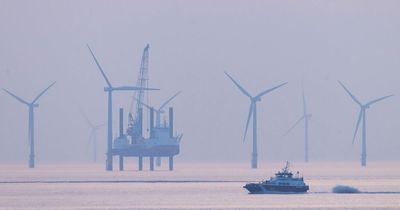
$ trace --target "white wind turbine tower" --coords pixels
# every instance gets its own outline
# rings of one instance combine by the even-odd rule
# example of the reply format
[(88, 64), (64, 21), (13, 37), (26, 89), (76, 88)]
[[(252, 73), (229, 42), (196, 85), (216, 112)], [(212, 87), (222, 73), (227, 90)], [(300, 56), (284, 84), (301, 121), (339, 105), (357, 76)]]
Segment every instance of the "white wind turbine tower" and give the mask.
[(51, 87), (56, 83), (54, 81), (53, 83), (36, 96), (32, 102), (30, 103), (22, 99), (9, 91), (5, 89), (3, 89), (3, 90), (16, 99), (22, 103), (28, 106), (29, 111), (28, 128), (28, 143), (30, 148), (29, 161), (28, 166), (29, 164), (29, 168), (34, 168), (35, 166), (35, 155), (34, 128), (34, 108), (37, 108), (39, 105), (36, 103), (41, 96)]
[(253, 97), (252, 95), (251, 95), (241, 86), (227, 73), (225, 71), (225, 73), (229, 78), (239, 89), (244, 95), (248, 96), (251, 102), (250, 104), (250, 108), (247, 120), (243, 141), (245, 141), (246, 136), (248, 127), (249, 125), (250, 119), (253, 118), (253, 147), (251, 164), (251, 168), (257, 168), (258, 164), (257, 157), (257, 118), (257, 112), (256, 103), (260, 101), (262, 96), (282, 86), (287, 84), (287, 82), (266, 90)]
[(304, 121), (304, 150), (305, 148), (304, 158), (305, 162), (308, 162), (309, 160), (309, 119), (313, 116), (307, 112), (306, 102), (305, 98), (304, 89), (302, 86), (302, 91), (303, 109), (303, 114), (296, 122), (285, 134), (286, 135), (292, 131), (301, 121)]
[(353, 137), (353, 145), (355, 140), (360, 123), (362, 120), (362, 145), (361, 162), (361, 166), (366, 166), (366, 159), (367, 155), (366, 148), (366, 111), (371, 105), (388, 98), (393, 96), (393, 94), (391, 95), (386, 96), (378, 98), (369, 102), (365, 104), (363, 104), (358, 100), (355, 97), (340, 81), (338, 81), (339, 83), (349, 95), (353, 100), (356, 103), (360, 106), (360, 111), (359, 113), (355, 131)]

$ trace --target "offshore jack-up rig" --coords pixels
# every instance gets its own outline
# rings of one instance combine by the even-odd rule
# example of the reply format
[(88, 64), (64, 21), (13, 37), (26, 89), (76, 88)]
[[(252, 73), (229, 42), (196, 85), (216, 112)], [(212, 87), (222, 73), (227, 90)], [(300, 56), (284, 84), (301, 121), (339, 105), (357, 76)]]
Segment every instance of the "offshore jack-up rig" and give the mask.
[[(142, 88), (134, 93), (131, 104), (130, 112), (128, 116), (129, 120), (127, 134), (124, 136), (123, 129), (123, 110), (120, 108), (120, 136), (114, 140), (112, 152), (112, 156), (119, 156), (119, 170), (124, 170), (124, 157), (130, 157), (128, 156), (138, 157), (138, 169), (139, 171), (143, 170), (143, 158), (148, 156), (150, 163), (150, 170), (153, 171), (154, 169), (155, 158), (157, 158), (157, 166), (161, 165), (160, 157), (167, 157), (169, 160), (169, 170), (173, 171), (173, 159), (175, 155), (179, 154), (180, 148), (180, 141), (183, 135), (182, 134), (174, 136), (173, 127), (174, 120), (173, 113), (173, 108), (169, 107), (168, 125), (165, 120), (162, 126), (160, 123), (160, 115), (161, 110), (156, 110), (156, 125), (155, 122), (155, 110), (144, 102), (145, 98), (145, 92), (148, 87), (149, 74), (148, 73), (149, 45), (144, 48), (140, 69), (136, 86), (137, 87)], [(143, 133), (144, 123), (144, 114), (143, 105), (149, 110), (149, 119), (148, 138), (145, 138)], [(168, 100), (165, 106), (171, 100)]]
[[(161, 166), (161, 158), (166, 156), (169, 160), (169, 170), (173, 171), (173, 162), (174, 156), (179, 154), (180, 150), (180, 144), (183, 134), (174, 134), (174, 123), (173, 108), (169, 106), (168, 124), (165, 119), (162, 125), (160, 121), (161, 114), (164, 113), (163, 108), (178, 94), (176, 94), (167, 101), (157, 110), (150, 106), (144, 102), (146, 90), (156, 90), (148, 87), (148, 79), (149, 81), (148, 70), (149, 44), (144, 49), (141, 61), (140, 69), (136, 87), (131, 87), (130, 90), (134, 90), (134, 94), (132, 100), (128, 117), (128, 127), (125, 135), (123, 126), (124, 122), (123, 118), (124, 112), (121, 107), (119, 111), (119, 136), (111, 142), (112, 127), (110, 119), (112, 116), (109, 109), (109, 122), (107, 148), (106, 170), (111, 171), (113, 167), (113, 156), (119, 156), (119, 170), (124, 170), (124, 157), (138, 157), (138, 170), (143, 171), (143, 159), (148, 156), (150, 163), (150, 170), (153, 171), (154, 167), (155, 157), (157, 160), (157, 166)], [(148, 121), (149, 125), (147, 129), (148, 133), (144, 133), (144, 116), (143, 105), (148, 109), (149, 116)], [(92, 51), (91, 52), (93, 57), (107, 83), (111, 86), (103, 71), (97, 61)], [(156, 112), (156, 125), (154, 119)], [(119, 90), (117, 87), (113, 90)], [(111, 103), (109, 99), (109, 108)]]

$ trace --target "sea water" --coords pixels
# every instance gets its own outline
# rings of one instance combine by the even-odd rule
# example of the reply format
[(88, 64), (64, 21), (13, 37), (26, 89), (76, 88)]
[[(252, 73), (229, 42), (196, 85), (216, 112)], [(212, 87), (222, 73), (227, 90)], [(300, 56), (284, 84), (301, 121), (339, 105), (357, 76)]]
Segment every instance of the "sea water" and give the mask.
[[(309, 193), (304, 194), (268, 194), (250, 195), (242, 186), (248, 182), (257, 182), (270, 177), (284, 166), (284, 162), (261, 162), (258, 169), (250, 169), (250, 164), (242, 163), (185, 163), (175, 162), (175, 171), (168, 171), (166, 163), (152, 172), (145, 167), (143, 171), (137, 171), (137, 160), (126, 158), (124, 171), (115, 170), (111, 172), (105, 172), (103, 164), (38, 164), (36, 169), (28, 169), (26, 165), (20, 164), (0, 164), (0, 209), (400, 209), (400, 162), (369, 162), (367, 167), (362, 167), (356, 162), (338, 162), (292, 163), (292, 171), (301, 173), (310, 187)], [(332, 193), (332, 188), (337, 185), (345, 185), (357, 188), (362, 193), (352, 194), (340, 194)]]

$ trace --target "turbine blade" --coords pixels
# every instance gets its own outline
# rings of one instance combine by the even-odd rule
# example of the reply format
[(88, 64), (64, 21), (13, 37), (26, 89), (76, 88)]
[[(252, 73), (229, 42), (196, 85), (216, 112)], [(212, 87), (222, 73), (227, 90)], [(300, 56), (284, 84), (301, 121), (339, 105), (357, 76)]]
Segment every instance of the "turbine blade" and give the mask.
[(102, 124), (100, 124), (94, 127), (94, 128), (96, 131), (105, 125), (103, 122)]
[(93, 141), (94, 133), (95, 133), (94, 129), (92, 129), (89, 136), (89, 142), (87, 143), (91, 143)]
[(3, 88), (4, 91), (19, 101), (24, 104), (28, 105), (29, 107), (30, 104), (24, 100), (12, 93), (6, 89)]
[(173, 96), (167, 100), (167, 101), (162, 104), (158, 110), (159, 111), (160, 111), (171, 101), (178, 95), (182, 92), (180, 91), (178, 92)]
[(93, 143), (94, 145), (94, 132), (93, 129), (90, 133), (88, 142), (87, 143), (87, 147), (86, 145), (87, 148), (85, 149), (89, 150), (90, 147)]
[(303, 106), (303, 115), (306, 116), (307, 114), (306, 99), (305, 98), (304, 87), (302, 84), (302, 92)]
[(284, 82), (286, 83), (283, 83), (279, 85), (264, 91), (259, 94), (258, 95), (253, 98), (255, 98), (259, 99), (260, 98), (264, 95), (282, 86), (287, 84), (289, 82)]
[(183, 136), (183, 133), (181, 134), (177, 137), (177, 142), (178, 140), (179, 144)]
[(354, 132), (352, 144), (354, 144), (355, 140), (358, 130), (363, 114), (364, 110), (364, 108), (362, 108), (359, 113), (359, 114), (356, 126), (355, 132)]
[(85, 113), (81, 110), (80, 111), (82, 116), (89, 126), (93, 129), (94, 129), (94, 126), (89, 119)]
[(293, 130), (306, 116), (307, 115), (303, 115), (300, 119), (298, 119), (294, 125), (290, 128), (288, 130), (284, 135), (285, 136)]
[(394, 96), (394, 94), (390, 94), (392, 95), (385, 96), (371, 101), (366, 104), (366, 106), (369, 106), (380, 101), (388, 98)]
[(28, 136), (28, 148), (32, 147), (31, 146), (31, 137), (30, 139), (31, 133), (31, 128), (28, 128), (29, 135)]
[(253, 97), (244, 89), (244, 88), (239, 85), (239, 83), (237, 83), (226, 71), (225, 73), (232, 81), (242, 92), (242, 93), (251, 98)]
[[(139, 101), (140, 104), (144, 106), (150, 110), (151, 110), (152, 107), (144, 103)], [(132, 98), (137, 101), (139, 100), (137, 98), (133, 96)]]
[(47, 90), (53, 86), (56, 82), (54, 82), (45, 89), (33, 100), (32, 104), (34, 104)]
[(244, 143), (247, 133), (247, 129), (248, 131), (249, 124), (253, 111), (254, 107), (252, 106), (254, 106), (254, 102), (252, 100), (251, 102), (249, 112), (246, 124), (245, 132), (244, 133), (243, 141)]
[(351, 92), (344, 86), (342, 82), (338, 80), (338, 82), (344, 89), (355, 102), (361, 106), (362, 106), (361, 102), (359, 102)]
[[(30, 125), (30, 123), (29, 123), (28, 128), (28, 147), (29, 149), (31, 145), (31, 141), (32, 129)], [(31, 116), (29, 113), (29, 122), (31, 121)]]
[(96, 64), (100, 71), (106, 82), (110, 89), (111, 87), (112, 89), (112, 86), (110, 82), (104, 72), (101, 66), (96, 58), (89, 45), (87, 45), (88, 48)]
[(34, 109), (31, 109), (30, 107), (29, 112), (29, 129), (30, 133), (29, 138), (30, 136), (29, 143), (30, 141), (29, 146), (31, 149), (33, 142), (34, 144)]

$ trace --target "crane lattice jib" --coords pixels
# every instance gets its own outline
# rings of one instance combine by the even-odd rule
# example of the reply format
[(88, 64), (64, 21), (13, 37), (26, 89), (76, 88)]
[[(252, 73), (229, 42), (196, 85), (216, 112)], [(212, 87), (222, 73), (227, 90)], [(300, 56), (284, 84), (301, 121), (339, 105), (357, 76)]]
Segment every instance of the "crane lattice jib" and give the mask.
[[(139, 90), (134, 93), (134, 98), (132, 98), (130, 109), (130, 114), (133, 114), (132, 118), (131, 118), (129, 123), (129, 127), (138, 126), (139, 116), (139, 109), (142, 108), (142, 103), (145, 103), (144, 98), (145, 93), (144, 90)], [(140, 69), (137, 82), (135, 86), (143, 88), (148, 88), (148, 82), (149, 78), (148, 69), (149, 49), (149, 45), (147, 44), (143, 51), (143, 55), (142, 56)]]

